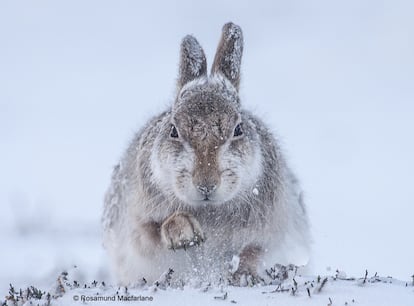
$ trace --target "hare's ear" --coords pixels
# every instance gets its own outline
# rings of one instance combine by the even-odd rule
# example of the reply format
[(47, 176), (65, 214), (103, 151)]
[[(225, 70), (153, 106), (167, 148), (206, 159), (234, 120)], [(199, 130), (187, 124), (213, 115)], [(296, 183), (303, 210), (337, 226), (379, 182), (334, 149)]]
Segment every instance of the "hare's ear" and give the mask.
[(195, 38), (191, 35), (187, 35), (182, 41), (181, 45), (179, 74), (177, 88), (180, 89), (187, 83), (199, 77), (203, 76), (207, 74), (207, 64), (205, 55), (203, 50), (201, 46)]
[(243, 48), (243, 38), (242, 31), (240, 27), (232, 23), (228, 23), (223, 26), (222, 34), (216, 53), (211, 73), (220, 73), (224, 75), (234, 86), (238, 91), (240, 80), (240, 70)]

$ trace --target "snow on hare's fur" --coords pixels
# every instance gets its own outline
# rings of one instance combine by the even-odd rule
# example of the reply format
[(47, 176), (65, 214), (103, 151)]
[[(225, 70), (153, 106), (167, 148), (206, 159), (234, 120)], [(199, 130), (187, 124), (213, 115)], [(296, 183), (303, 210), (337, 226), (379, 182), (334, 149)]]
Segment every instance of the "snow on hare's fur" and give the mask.
[[(193, 36), (185, 36), (181, 45), (179, 74), (176, 100), (168, 111), (154, 118), (136, 135), (119, 164), (114, 169), (111, 185), (106, 195), (102, 221), (104, 230), (104, 245), (109, 253), (118, 282), (125, 285), (136, 282), (143, 278), (151, 282), (159, 278), (162, 273), (171, 268), (175, 271), (174, 277), (184, 280), (214, 281), (226, 277), (237, 281), (243, 275), (261, 276), (264, 270), (276, 263), (303, 264), (307, 262), (309, 246), (308, 222), (300, 188), (297, 180), (288, 167), (276, 141), (267, 127), (256, 117), (241, 108), (239, 96), (240, 69), (243, 47), (243, 36), (239, 26), (229, 23), (224, 26), (210, 75), (207, 74), (207, 65), (204, 51)], [(238, 267), (229, 268), (233, 257), (238, 259)]]

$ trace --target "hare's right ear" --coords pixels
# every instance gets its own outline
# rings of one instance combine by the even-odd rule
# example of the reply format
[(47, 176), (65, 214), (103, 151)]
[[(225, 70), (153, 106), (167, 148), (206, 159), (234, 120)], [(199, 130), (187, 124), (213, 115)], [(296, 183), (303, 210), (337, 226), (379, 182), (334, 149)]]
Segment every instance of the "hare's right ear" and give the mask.
[(178, 90), (179, 90), (187, 83), (193, 80), (202, 76), (207, 75), (207, 64), (205, 55), (203, 50), (201, 46), (195, 38), (191, 35), (187, 35), (182, 41), (181, 45), (179, 74), (177, 86)]

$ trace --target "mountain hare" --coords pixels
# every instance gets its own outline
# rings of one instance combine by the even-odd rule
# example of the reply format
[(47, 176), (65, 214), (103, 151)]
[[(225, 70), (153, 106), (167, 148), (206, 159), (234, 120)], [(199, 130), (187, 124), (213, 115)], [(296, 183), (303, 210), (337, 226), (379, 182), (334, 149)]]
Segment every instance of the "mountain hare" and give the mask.
[(195, 38), (189, 35), (184, 38), (181, 45), (179, 73), (176, 98), (171, 108), (153, 119), (136, 135), (119, 164), (115, 167), (110, 187), (106, 194), (103, 218), (104, 244), (110, 256), (118, 282), (124, 285), (138, 282), (144, 278), (150, 282), (157, 280), (165, 271), (174, 270), (173, 277), (185, 282), (195, 280), (209, 282), (228, 279), (237, 284), (243, 275), (258, 277), (263, 276), (265, 269), (275, 264), (306, 264), (310, 242), (307, 216), (298, 182), (288, 167), (276, 141), (267, 127), (257, 117), (242, 109), (239, 96), (240, 70), (243, 47), (242, 28), (230, 22), (224, 26), (210, 75), (207, 74), (206, 58), (203, 50)]

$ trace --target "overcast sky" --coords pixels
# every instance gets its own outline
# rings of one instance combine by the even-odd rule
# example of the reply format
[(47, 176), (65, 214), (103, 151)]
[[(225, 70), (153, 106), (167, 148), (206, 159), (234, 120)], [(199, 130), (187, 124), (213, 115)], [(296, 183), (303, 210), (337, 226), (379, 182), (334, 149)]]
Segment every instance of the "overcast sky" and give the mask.
[(232, 21), (242, 26), (245, 38), (245, 55), (243, 59), (242, 103), (265, 120), (277, 134), (292, 166), (303, 184), (313, 226), (315, 266), (320, 269), (330, 266), (356, 273), (367, 268), (403, 278), (413, 274), (414, 248), (412, 244), (414, 149), (413, 137), (414, 93), (414, 2), (410, 1), (216, 1), (179, 1), (0, 1), (0, 203), (2, 219), (0, 226), (5, 231), (14, 231), (18, 224), (32, 224), (34, 231), (44, 221), (58, 228), (75, 222), (92, 224), (98, 232), (103, 195), (108, 184), (112, 167), (117, 161), (134, 133), (147, 119), (169, 106), (174, 93), (180, 40), (187, 34), (194, 34), (204, 48), (211, 65), (223, 23)]

